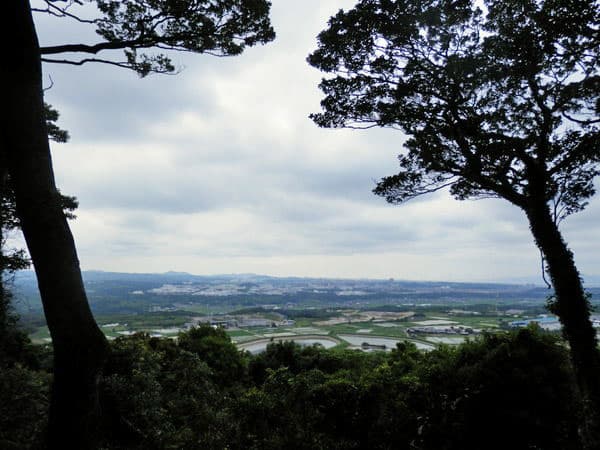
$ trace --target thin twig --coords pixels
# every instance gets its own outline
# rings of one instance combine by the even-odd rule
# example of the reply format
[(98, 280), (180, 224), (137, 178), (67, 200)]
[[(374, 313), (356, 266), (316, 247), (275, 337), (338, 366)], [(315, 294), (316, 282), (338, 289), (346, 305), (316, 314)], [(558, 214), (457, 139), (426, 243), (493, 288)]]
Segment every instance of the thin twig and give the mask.
[(54, 85), (54, 83), (52, 78), (49, 74), (48, 77), (50, 81), (50, 85), (48, 87), (44, 88), (43, 87), (43, 92), (45, 92), (51, 89)]

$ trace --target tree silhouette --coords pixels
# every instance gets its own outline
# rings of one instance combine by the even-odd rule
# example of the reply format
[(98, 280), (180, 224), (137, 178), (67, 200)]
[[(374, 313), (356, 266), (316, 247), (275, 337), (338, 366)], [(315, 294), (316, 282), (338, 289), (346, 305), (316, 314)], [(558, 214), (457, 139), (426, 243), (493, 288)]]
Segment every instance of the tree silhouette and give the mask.
[(600, 10), (596, 1), (542, 0), (487, 0), (483, 3), (463, 0), (361, 0), (351, 11), (341, 11), (330, 20), (329, 27), (318, 36), (319, 48), (307, 58), (310, 64), (333, 75), (319, 84), (325, 95), (321, 103), (324, 112), (310, 116), (319, 126), (368, 128), (377, 126), (397, 128), (409, 135), (405, 153), (399, 156), (400, 172), (381, 180), (373, 191), (394, 205), (447, 187), (456, 199), (498, 197), (509, 201), (525, 213), (535, 241), (544, 256), (556, 296), (551, 308), (562, 321), (564, 335), (569, 343), (578, 383), (587, 403), (588, 437), (597, 436), (600, 410), (600, 360), (595, 332), (589, 320), (589, 304), (572, 255), (559, 230), (559, 223), (570, 214), (583, 210), (594, 193), (593, 180), (600, 172), (599, 33)]
[[(63, 202), (55, 184), (49, 146), (42, 87), (42, 61), (47, 62), (80, 65), (92, 62), (100, 62), (131, 69), (144, 76), (152, 72), (167, 73), (176, 70), (164, 51), (170, 50), (212, 54), (220, 56), (237, 55), (249, 46), (270, 41), (275, 37), (269, 19), (270, 2), (263, 0), (225, 0), (201, 1), (165, 0), (85, 1), (76, 0), (62, 1), (45, 0), (32, 6), (28, 0), (10, 0), (3, 5), (2, 22), (5, 62), (0, 68), (0, 78), (4, 81), (5, 102), (2, 109), (2, 133), (0, 143), (1, 178), (8, 181), (15, 200), (16, 212), (36, 272), (45, 315), (54, 345), (54, 379), (49, 424), (49, 448), (93, 448), (98, 421), (97, 381), (107, 352), (106, 339), (95, 322), (89, 307), (83, 285), (74, 241), (63, 211)], [(94, 27), (99, 37), (98, 43), (91, 45), (76, 43), (45, 47), (39, 45), (32, 13), (46, 14), (68, 21), (73, 21)], [(97, 9), (90, 20), (76, 10), (94, 5)], [(101, 56), (110, 50), (123, 50), (123, 60)], [(78, 59), (76, 55), (89, 55)]]

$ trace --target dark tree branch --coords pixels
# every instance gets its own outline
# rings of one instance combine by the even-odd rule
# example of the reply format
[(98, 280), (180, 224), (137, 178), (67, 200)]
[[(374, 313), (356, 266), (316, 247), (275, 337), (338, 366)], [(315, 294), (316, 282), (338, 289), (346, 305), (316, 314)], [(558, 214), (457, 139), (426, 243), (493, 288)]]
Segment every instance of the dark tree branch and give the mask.
[[(122, 62), (98, 58), (87, 58), (80, 60), (75, 61), (66, 59), (61, 60), (48, 58), (42, 58), (41, 61), (47, 63), (72, 65), (77, 66), (81, 66), (88, 63), (99, 63), (111, 65), (118, 67), (136, 71), (138, 70), (136, 66), (131, 64), (132, 63), (122, 61)], [(173, 71), (167, 69), (163, 70), (157, 69), (153, 69), (149, 72), (170, 75), (175, 75), (181, 72), (179, 71), (181, 70)]]
[(600, 123), (600, 118), (596, 119), (584, 120), (577, 119), (571, 116), (565, 112), (562, 112), (562, 115), (569, 120), (578, 124), (583, 125), (590, 125), (598, 123)]
[[(36, 8), (30, 8), (34, 12), (40, 12), (48, 14), (55, 17), (67, 17), (76, 21), (80, 23), (91, 24), (95, 24), (100, 23), (100, 19), (84, 19), (72, 13), (68, 12), (69, 7), (72, 6), (73, 2), (70, 2), (66, 7), (62, 8), (52, 4), (55, 3), (50, 0), (44, 0), (47, 5), (46, 9)], [(81, 1), (75, 3), (82, 5)]]
[(78, 52), (96, 54), (101, 51), (106, 50), (117, 50), (131, 48), (149, 48), (155, 45), (158, 42), (145, 39), (133, 39), (135, 40), (108, 42), (104, 42), (92, 45), (80, 44), (70, 44), (40, 48), (40, 54), (45, 55), (74, 52)]
[(44, 93), (45, 92), (51, 89), (54, 85), (54, 83), (52, 78), (49, 74), (48, 77), (50, 81), (50, 85), (48, 87), (44, 88), (43, 89)]
[[(72, 6), (73, 2), (69, 3), (65, 8), (61, 8), (53, 4), (53, 2), (49, 0), (45, 0), (48, 6), (48, 10), (53, 9), (56, 11), (56, 15), (63, 17), (68, 17), (77, 21), (81, 23), (94, 24), (100, 21), (97, 19), (83, 19), (76, 15), (68, 12), (69, 7)], [(82, 5), (82, 3), (77, 0), (76, 4)]]
[(42, 62), (59, 64), (63, 64), (80, 66), (87, 63), (92, 62), (102, 63), (116, 66), (124, 68), (132, 69), (131, 65), (126, 62), (120, 62), (102, 59), (96, 58), (88, 58), (76, 61), (70, 60), (61, 60), (46, 58), (41, 58)]

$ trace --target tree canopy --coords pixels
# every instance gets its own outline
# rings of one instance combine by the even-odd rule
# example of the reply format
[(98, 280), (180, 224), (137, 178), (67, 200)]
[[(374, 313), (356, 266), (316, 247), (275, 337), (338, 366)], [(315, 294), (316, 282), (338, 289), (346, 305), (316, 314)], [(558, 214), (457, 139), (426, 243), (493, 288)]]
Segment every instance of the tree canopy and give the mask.
[(362, 0), (351, 11), (341, 11), (330, 20), (328, 29), (319, 34), (319, 48), (308, 58), (311, 65), (336, 76), (323, 80), (320, 86), (325, 94), (322, 104), (324, 112), (311, 116), (322, 127), (363, 127), (378, 126), (399, 128), (411, 136), (405, 145), (408, 152), (399, 157), (400, 173), (381, 180), (374, 192), (395, 204), (447, 186), (456, 198), (501, 197), (522, 208), (528, 206), (528, 197), (541, 181), (544, 200), (550, 204), (556, 221), (585, 207), (587, 199), (594, 193), (593, 180), (599, 173), (600, 145), (598, 92), (600, 88), (598, 27), (600, 10), (596, 1), (485, 1), (483, 10), (470, 1)]
[[(142, 77), (150, 73), (173, 73), (176, 69), (166, 51), (183, 51), (221, 56), (239, 55), (247, 47), (273, 40), (275, 35), (269, 19), (270, 2), (263, 0), (235, 0), (203, 1), (168, 0), (132, 0), (120, 1), (98, 0), (85, 2), (95, 4), (97, 11), (91, 11), (91, 18), (83, 17), (84, 11), (74, 11), (73, 6), (83, 6), (83, 2), (69, 0), (65, 6), (59, 6), (57, 0), (44, 0), (45, 8), (33, 8), (33, 11), (70, 19), (93, 26), (101, 40), (94, 44), (72, 43), (50, 46), (42, 46), (40, 50), (43, 62), (79, 65), (92, 62), (102, 62), (134, 70)], [(116, 60), (110, 57), (93, 56), (111, 50), (123, 50), (123, 58)], [(71, 56), (58, 58), (51, 55), (74, 54), (92, 55), (83, 57)]]

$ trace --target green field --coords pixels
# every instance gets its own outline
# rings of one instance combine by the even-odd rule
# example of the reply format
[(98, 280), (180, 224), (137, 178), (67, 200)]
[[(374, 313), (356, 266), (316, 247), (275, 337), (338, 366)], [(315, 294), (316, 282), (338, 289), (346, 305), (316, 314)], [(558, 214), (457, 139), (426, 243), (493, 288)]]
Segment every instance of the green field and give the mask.
[[(264, 327), (232, 327), (225, 329), (233, 342), (246, 344), (255, 341), (273, 338), (280, 339), (299, 337), (306, 335), (325, 335), (338, 339), (342, 347), (357, 346), (356, 342), (386, 342), (389, 349), (395, 341), (410, 341), (422, 346), (434, 347), (442, 344), (453, 345), (463, 342), (467, 336), (461, 334), (424, 332), (420, 333), (408, 333), (408, 328), (430, 326), (464, 328), (475, 330), (469, 337), (473, 338), (482, 331), (493, 332), (506, 327), (507, 323), (516, 319), (501, 314), (495, 315), (489, 313), (477, 315), (469, 314), (462, 315), (450, 314), (441, 306), (434, 310), (425, 312), (421, 310), (413, 316), (400, 318), (392, 313), (386, 313), (357, 310), (322, 310), (327, 313), (316, 314), (313, 308), (310, 312), (310, 316), (325, 316), (327, 319), (295, 315), (293, 325), (285, 325)], [(97, 316), (98, 323), (104, 333), (111, 339), (137, 332), (147, 332), (153, 335), (163, 337), (175, 337), (179, 331), (197, 322), (202, 315), (207, 313), (208, 309), (200, 305), (186, 305), (185, 309), (172, 312), (154, 312), (146, 314), (118, 315), (103, 315)], [(277, 322), (286, 319), (285, 314), (266, 310), (262, 312), (252, 312), (251, 317)], [(46, 326), (35, 329), (29, 336), (35, 343), (46, 343), (51, 340)], [(236, 313), (223, 316), (213, 310), (208, 317), (217, 320), (224, 318), (246, 318), (250, 316)], [(381, 317), (377, 315), (388, 314), (388, 316)], [(339, 320), (343, 323), (331, 323)], [(355, 342), (351, 344), (347, 340)]]

